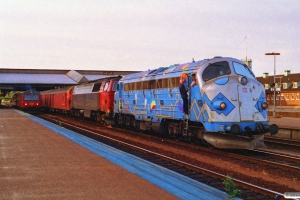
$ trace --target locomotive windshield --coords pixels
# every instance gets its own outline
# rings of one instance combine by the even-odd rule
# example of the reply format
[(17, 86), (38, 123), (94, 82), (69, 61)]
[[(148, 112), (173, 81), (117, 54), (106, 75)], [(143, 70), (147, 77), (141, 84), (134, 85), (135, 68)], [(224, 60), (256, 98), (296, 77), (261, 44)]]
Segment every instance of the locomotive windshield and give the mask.
[(33, 93), (31, 94), (25, 94), (24, 97), (24, 101), (38, 101), (39, 99), (39, 93)]
[(219, 62), (211, 64), (203, 71), (202, 77), (205, 82), (214, 78), (225, 75), (229, 75), (231, 73), (230, 70), (228, 62), (224, 62), (226, 61), (222, 62)]
[(235, 62), (233, 62), (233, 66), (236, 73), (237, 74), (245, 76), (250, 78), (254, 78), (255, 80), (255, 76), (248, 67), (247, 65)]

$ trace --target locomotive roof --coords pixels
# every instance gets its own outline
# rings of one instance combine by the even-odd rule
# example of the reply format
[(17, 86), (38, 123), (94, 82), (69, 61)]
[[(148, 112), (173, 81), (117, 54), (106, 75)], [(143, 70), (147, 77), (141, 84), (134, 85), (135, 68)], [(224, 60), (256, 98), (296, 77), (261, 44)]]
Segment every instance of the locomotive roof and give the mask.
[(119, 79), (123, 76), (117, 75), (119, 76), (107, 76), (94, 80), (92, 80), (81, 84), (85, 84), (94, 83), (101, 82), (107, 80), (115, 79)]
[(175, 64), (168, 67), (162, 67), (155, 69), (141, 72), (132, 74), (125, 75), (120, 81), (121, 82), (132, 82), (143, 81), (160, 78), (178, 77), (183, 73), (190, 73), (200, 68), (204, 63), (208, 61), (208, 59), (204, 59), (206, 60), (202, 60), (190, 63), (180, 64)]

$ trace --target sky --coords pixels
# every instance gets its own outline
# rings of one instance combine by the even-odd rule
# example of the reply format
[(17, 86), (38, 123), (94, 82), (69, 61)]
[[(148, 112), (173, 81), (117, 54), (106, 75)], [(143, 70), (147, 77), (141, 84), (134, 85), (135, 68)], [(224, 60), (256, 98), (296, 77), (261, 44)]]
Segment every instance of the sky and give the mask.
[(261, 76), (265, 72), (269, 72), (270, 76), (274, 74), (274, 56), (265, 56), (265, 53), (273, 52), (280, 53), (280, 56), (276, 56), (276, 74), (281, 74), (286, 70), (291, 70), (291, 73), (300, 73), (300, 0), (294, 0), (187, 0), (55, 0), (0, 0), (0, 68), (19, 69), (50, 69), (73, 70), (102, 70), (141, 71), (190, 62), (194, 59), (199, 60), (221, 56), (252, 60), (252, 69), (256, 76)]

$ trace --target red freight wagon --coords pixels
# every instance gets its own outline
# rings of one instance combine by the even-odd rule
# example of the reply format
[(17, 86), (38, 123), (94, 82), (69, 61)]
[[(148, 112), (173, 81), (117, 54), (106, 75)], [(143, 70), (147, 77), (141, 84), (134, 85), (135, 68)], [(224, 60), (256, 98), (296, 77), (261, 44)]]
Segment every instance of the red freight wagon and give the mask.
[(71, 109), (72, 101), (72, 91), (74, 87), (75, 86), (70, 86), (68, 87), (50, 90), (45, 91), (41, 92), (41, 103), (42, 108), (48, 110), (63, 113), (69, 113)]

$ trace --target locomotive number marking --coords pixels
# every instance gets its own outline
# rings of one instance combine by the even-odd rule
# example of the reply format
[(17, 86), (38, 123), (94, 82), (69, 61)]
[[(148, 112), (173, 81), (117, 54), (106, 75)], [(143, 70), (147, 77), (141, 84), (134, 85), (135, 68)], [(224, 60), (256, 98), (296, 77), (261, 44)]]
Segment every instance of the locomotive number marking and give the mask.
[(243, 87), (242, 90), (243, 93), (248, 93), (248, 89), (245, 87)]

